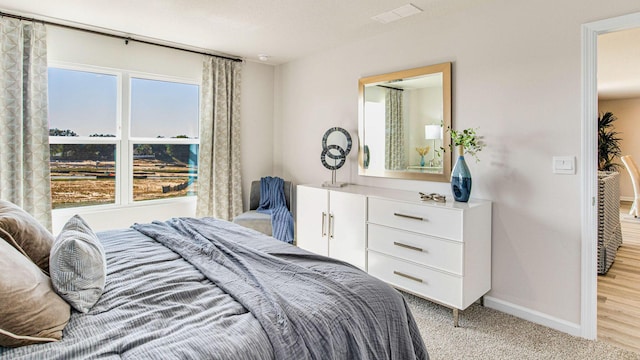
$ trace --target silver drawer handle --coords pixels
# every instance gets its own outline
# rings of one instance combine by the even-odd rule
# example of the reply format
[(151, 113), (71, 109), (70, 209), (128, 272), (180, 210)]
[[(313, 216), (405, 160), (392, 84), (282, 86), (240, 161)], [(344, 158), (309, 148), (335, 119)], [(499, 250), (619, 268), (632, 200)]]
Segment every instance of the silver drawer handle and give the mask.
[(396, 246), (397, 246), (420, 252), (421, 252), (425, 251), (421, 248), (405, 244), (397, 242), (392, 243)]
[(321, 237), (323, 237), (327, 235), (326, 230), (326, 213), (324, 212), (322, 212), (322, 233)]
[(422, 279), (409, 275), (393, 270), (395, 271), (393, 273), (396, 275), (401, 276), (406, 278), (417, 282), (422, 283), (423, 281)]
[(422, 221), (424, 221), (424, 218), (416, 216), (403, 214), (402, 213), (398, 213), (394, 212), (394, 215), (400, 217), (412, 219)]
[(328, 225), (329, 231), (329, 236), (332, 240), (334, 237), (334, 229), (335, 225), (334, 223), (335, 221), (334, 216), (333, 214), (329, 214), (329, 227)]

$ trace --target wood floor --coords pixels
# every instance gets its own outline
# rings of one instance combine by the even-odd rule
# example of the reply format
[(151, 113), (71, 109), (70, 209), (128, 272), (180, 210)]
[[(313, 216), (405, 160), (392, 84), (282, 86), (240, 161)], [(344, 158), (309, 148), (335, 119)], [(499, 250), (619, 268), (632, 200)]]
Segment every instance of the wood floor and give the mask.
[(618, 251), (614, 262), (607, 274), (598, 276), (598, 339), (611, 343), (619, 347), (640, 353), (640, 217), (637, 221), (628, 217), (630, 203), (622, 203), (621, 208), (621, 223), (623, 239), (623, 243)]

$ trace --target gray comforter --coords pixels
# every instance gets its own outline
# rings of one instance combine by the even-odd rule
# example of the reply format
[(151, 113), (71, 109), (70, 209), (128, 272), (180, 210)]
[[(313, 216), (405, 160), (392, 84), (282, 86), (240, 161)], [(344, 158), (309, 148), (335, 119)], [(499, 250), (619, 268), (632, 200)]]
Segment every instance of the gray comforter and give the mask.
[(0, 348), (0, 358), (52, 358), (212, 359), (428, 359), (417, 327), (401, 295), (387, 285), (346, 264), (315, 255), (231, 223), (217, 220), (184, 218), (150, 224), (134, 225), (133, 229), (103, 232), (99, 234), (107, 253), (108, 272), (106, 289), (98, 303), (86, 314), (74, 312), (60, 342), (10, 349)]

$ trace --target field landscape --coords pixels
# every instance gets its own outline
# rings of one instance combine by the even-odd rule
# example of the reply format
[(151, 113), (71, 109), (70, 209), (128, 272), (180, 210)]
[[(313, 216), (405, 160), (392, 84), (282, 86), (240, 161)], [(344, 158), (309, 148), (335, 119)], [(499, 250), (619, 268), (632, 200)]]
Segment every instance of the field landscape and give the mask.
[[(53, 209), (59, 208), (106, 204), (115, 203), (116, 191), (115, 161), (74, 160), (63, 160), (51, 159), (51, 186)], [(187, 164), (173, 159), (169, 161), (157, 159), (151, 155), (133, 160), (133, 197), (134, 201), (159, 199), (195, 195), (197, 190), (197, 166), (193, 164)]]

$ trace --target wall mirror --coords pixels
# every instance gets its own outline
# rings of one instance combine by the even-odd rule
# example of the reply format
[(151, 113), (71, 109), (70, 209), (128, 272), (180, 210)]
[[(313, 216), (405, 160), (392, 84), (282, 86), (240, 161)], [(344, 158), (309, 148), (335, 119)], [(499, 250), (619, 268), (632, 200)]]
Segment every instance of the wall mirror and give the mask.
[(448, 182), (451, 170), (450, 138), (445, 131), (451, 125), (451, 62), (362, 78), (359, 82), (359, 175)]

